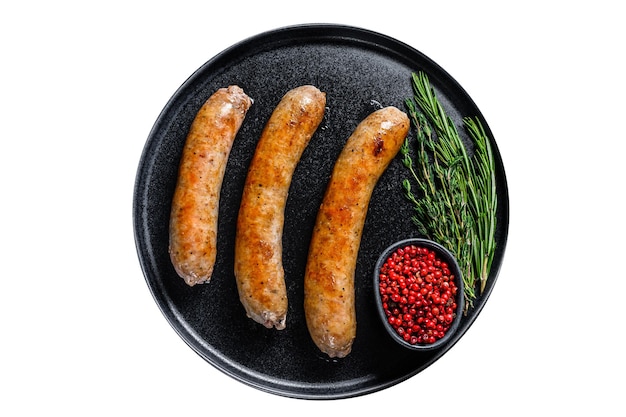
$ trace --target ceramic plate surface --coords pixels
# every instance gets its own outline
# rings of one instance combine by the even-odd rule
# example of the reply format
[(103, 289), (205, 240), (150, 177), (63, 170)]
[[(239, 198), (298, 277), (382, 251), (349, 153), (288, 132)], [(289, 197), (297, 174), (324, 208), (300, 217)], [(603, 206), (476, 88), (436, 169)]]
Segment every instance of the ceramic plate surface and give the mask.
[[(488, 125), (476, 105), (461, 86), (444, 70), (413, 47), (384, 35), (355, 27), (331, 25), (305, 25), (283, 28), (260, 34), (234, 45), (211, 59), (188, 78), (165, 106), (148, 137), (138, 168), (134, 192), (133, 219), (137, 252), (148, 287), (167, 320), (185, 342), (210, 364), (243, 383), (274, 394), (304, 399), (330, 399), (352, 397), (384, 389), (414, 376), (437, 360), (457, 342), (477, 318), (495, 284), (505, 248), (508, 228), (508, 194), (503, 165)], [(335, 161), (347, 139), (359, 122), (374, 110), (390, 104), (405, 110), (405, 99), (412, 97), (411, 72), (425, 70), (446, 111), (457, 123), (464, 116), (479, 116), (491, 139), (496, 158), (498, 205), (497, 251), (487, 287), (448, 344), (429, 352), (412, 352), (402, 348), (389, 338), (378, 319), (373, 294), (372, 271), (379, 255), (389, 244), (401, 239), (419, 236), (410, 220), (412, 207), (403, 196), (401, 181), (408, 175), (397, 156), (376, 186), (370, 203), (356, 270), (357, 334), (351, 354), (343, 359), (333, 361), (317, 350), (306, 331), (303, 308), (303, 278), (309, 242), (318, 208)], [(286, 330), (267, 329), (247, 318), (238, 297), (233, 271), (235, 225), (246, 172), (262, 130), (275, 106), (288, 90), (303, 84), (313, 84), (327, 94), (327, 108), (324, 120), (305, 151), (293, 177), (285, 214), (283, 259), (289, 300)], [(189, 287), (176, 274), (168, 256), (168, 234), (169, 212), (183, 146), (191, 121), (204, 102), (217, 88), (238, 84), (255, 100), (234, 143), (227, 166), (220, 202), (218, 256), (212, 280), (207, 284)]]

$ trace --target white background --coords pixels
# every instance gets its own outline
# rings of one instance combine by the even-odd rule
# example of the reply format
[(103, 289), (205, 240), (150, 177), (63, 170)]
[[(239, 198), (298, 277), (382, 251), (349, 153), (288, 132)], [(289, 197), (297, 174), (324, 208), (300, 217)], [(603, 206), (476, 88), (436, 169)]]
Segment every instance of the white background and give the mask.
[[(389, 1), (343, 5), (339, 1), (291, 2), (190, 2), (77, 2), (62, 1), (3, 2), (0, 8), (0, 179), (1, 183), (0, 398), (0, 415), (211, 415), (222, 411), (261, 416), (294, 412), (306, 415), (373, 414), (496, 416), (505, 415), (624, 415), (624, 264), (624, 112), (625, 82), (623, 14), (609, 1), (577, 2)], [(470, 330), (441, 360), (408, 381), (381, 392), (347, 400), (309, 401), (284, 398), (253, 389), (221, 373), (196, 355), (174, 332), (158, 309), (143, 278), (135, 250), (131, 211), (135, 173), (149, 131), (168, 99), (192, 72), (224, 48), (260, 32), (294, 24), (318, 22), (348, 24), (381, 32), (416, 47), (448, 71), (471, 95), (490, 125), (504, 161), (510, 192), (510, 231), (504, 262), (491, 298)]]

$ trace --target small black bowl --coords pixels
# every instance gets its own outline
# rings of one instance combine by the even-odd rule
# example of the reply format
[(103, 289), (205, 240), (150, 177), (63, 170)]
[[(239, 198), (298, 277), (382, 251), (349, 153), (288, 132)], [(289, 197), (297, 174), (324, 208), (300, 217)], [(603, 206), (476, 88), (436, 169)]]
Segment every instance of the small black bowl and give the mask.
[[(458, 328), (462, 317), (464, 298), (464, 287), (461, 270), (453, 254), (443, 246), (431, 240), (420, 238), (410, 238), (394, 243), (382, 252), (376, 264), (373, 275), (374, 287), (375, 301), (380, 318), (386, 330), (394, 341), (409, 349), (416, 350), (430, 350), (435, 349), (447, 343)], [(445, 332), (444, 336), (433, 341), (426, 341), (419, 339), (417, 342), (411, 343), (405, 340), (391, 324), (383, 306), (383, 297), (380, 291), (380, 279), (381, 269), (387, 260), (398, 250), (412, 246), (419, 248), (424, 248), (434, 252), (436, 258), (447, 264), (450, 274), (454, 277), (453, 281), (457, 288), (455, 298), (456, 305), (451, 322), (444, 322), (444, 326), (450, 325)], [(399, 302), (399, 308), (407, 304)], [(439, 304), (435, 306), (442, 306), (445, 308), (446, 304)], [(432, 301), (429, 293), (425, 296)], [(414, 316), (414, 322), (417, 321), (417, 316)], [(426, 279), (425, 275), (422, 280)]]

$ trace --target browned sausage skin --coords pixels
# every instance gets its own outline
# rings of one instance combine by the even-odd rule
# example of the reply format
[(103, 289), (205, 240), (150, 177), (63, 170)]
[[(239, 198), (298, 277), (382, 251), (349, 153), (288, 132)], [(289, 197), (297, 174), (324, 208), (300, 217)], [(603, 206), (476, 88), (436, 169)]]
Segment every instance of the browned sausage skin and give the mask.
[(398, 152), (409, 130), (409, 120), (406, 114), (394, 107), (386, 107), (372, 113), (358, 125), (348, 140), (336, 162), (317, 217), (310, 246), (304, 281), (304, 306), (307, 325), (310, 335), (319, 349), (330, 357), (344, 357), (350, 353), (356, 333), (356, 322), (354, 277), (363, 228), (372, 192), (381, 175)]
[(179, 168), (178, 177), (171, 208), (169, 231), (169, 252), (172, 263), (177, 273), (189, 286), (210, 281), (217, 255), (217, 226), (220, 194), (227, 161), (235, 138), (251, 105), (252, 101), (240, 87), (233, 85), (218, 90), (203, 104), (193, 121), (184, 146)]
[(304, 150), (323, 118), (326, 101), (326, 95), (314, 86), (304, 85), (293, 89), (286, 93), (273, 112), (262, 133), (251, 162), (244, 187), (237, 223), (235, 247), (235, 274), (240, 300), (250, 318), (268, 328), (285, 329), (286, 319), (288, 303), (282, 259), (282, 238), (285, 206), (292, 176)]

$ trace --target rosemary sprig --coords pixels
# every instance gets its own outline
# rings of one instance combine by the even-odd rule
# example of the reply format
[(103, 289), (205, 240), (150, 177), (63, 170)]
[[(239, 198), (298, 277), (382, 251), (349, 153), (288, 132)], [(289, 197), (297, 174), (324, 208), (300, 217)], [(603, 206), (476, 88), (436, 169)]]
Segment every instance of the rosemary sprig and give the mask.
[(497, 199), (495, 180), (495, 164), (490, 143), (479, 120), (467, 116), (463, 120), (464, 126), (475, 146), (471, 158), (461, 139), (456, 126), (437, 98), (425, 72), (412, 73), (414, 97), (406, 100), (409, 116), (415, 128), (417, 144), (415, 149), (416, 165), (413, 160), (408, 136), (401, 149), (402, 161), (419, 189), (419, 197), (414, 194), (409, 179), (405, 179), (402, 184), (406, 196), (415, 209), (412, 219), (419, 233), (444, 245), (454, 253), (463, 273), (466, 301), (465, 311), (472, 307), (478, 291), (484, 291), (496, 248), (495, 236)]

